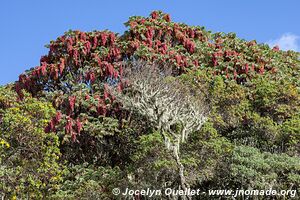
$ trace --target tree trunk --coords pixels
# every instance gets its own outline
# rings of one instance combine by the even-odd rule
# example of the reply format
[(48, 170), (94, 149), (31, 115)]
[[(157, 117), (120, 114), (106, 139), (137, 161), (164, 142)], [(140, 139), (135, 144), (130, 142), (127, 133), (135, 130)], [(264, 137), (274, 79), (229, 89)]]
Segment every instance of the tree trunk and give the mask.
[[(189, 184), (186, 181), (186, 179), (184, 175), (184, 167), (182, 163), (181, 162), (179, 154), (180, 146), (180, 138), (177, 138), (176, 140), (176, 144), (174, 145), (173, 154), (174, 157), (178, 166), (179, 170), (180, 183), (183, 190), (185, 191), (189, 188)], [(191, 200), (191, 197), (187, 195), (188, 196), (183, 196), (183, 199), (186, 200), (186, 199)]]

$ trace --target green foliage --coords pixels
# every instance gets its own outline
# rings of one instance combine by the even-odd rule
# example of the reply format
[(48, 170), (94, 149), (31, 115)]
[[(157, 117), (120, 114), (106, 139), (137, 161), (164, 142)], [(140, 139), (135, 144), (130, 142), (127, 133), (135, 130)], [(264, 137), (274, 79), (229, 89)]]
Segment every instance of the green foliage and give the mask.
[(300, 151), (300, 147), (299, 149), (300, 141), (300, 118), (296, 116), (284, 122), (281, 127), (281, 132), (280, 136), (278, 140), (278, 143), (285, 144), (284, 147), (286, 151), (292, 154), (292, 152), (297, 152), (299, 155)]
[(256, 77), (250, 82), (244, 85), (240, 85), (233, 81), (226, 81), (220, 76), (206, 76), (202, 74), (206, 74), (204, 70), (200, 70), (184, 75), (184, 79), (188, 80), (201, 89), (206, 87), (208, 91), (207, 96), (209, 100), (211, 109), (210, 116), (214, 126), (219, 134), (229, 139), (236, 144), (249, 145), (265, 151), (276, 152), (285, 152), (291, 155), (297, 155), (299, 151), (298, 145), (299, 143), (298, 137), (299, 127), (297, 122), (300, 112), (300, 95), (299, 90), (295, 83), (288, 79), (282, 79), (279, 81), (272, 80), (269, 76)]
[[(208, 120), (200, 130), (190, 134), (188, 139), (180, 147), (181, 162), (185, 169), (186, 182), (193, 188), (205, 190), (246, 188), (261, 189), (272, 187), (279, 189), (299, 189), (300, 179), (299, 159), (300, 151), (300, 69), (299, 52), (285, 51), (252, 41), (241, 40), (233, 33), (212, 33), (199, 26), (191, 26), (181, 23), (172, 22), (169, 15), (155, 10), (150, 17), (131, 17), (126, 24), (128, 30), (121, 36), (109, 31), (95, 31), (91, 32), (69, 31), (54, 41), (50, 42), (48, 55), (42, 57), (40, 65), (25, 72), (13, 86), (0, 87), (0, 195), (5, 194), (5, 198), (41, 199), (115, 199), (110, 190), (115, 187), (125, 188), (129, 186), (136, 189), (177, 187), (179, 182), (178, 164), (166, 146), (161, 133), (144, 117), (130, 112), (122, 107), (122, 102), (118, 102), (114, 94), (109, 91), (109, 87), (117, 88), (119, 92), (123, 92), (128, 83), (122, 79), (124, 62), (130, 62), (138, 59), (172, 66), (172, 80), (179, 80), (204, 96), (209, 109)], [(178, 127), (172, 127), (176, 132)]]
[(226, 82), (219, 76), (212, 81), (210, 91), (211, 89), (212, 113), (214, 121), (219, 130), (224, 130), (224, 133), (236, 128), (243, 120), (243, 118), (246, 112), (249, 111), (249, 102), (247, 98), (247, 89), (233, 81)]
[(234, 151), (230, 166), (230, 173), (232, 184), (233, 184), (240, 188), (249, 188), (264, 189), (271, 188), (279, 190), (288, 189), (297, 189), (299, 193), (300, 177), (300, 161), (299, 157), (291, 157), (285, 154), (274, 154), (270, 153), (262, 152), (255, 148), (244, 146), (237, 146)]
[(182, 158), (183, 162), (187, 169), (187, 175), (189, 182), (193, 185), (200, 185), (203, 183), (212, 179), (218, 166), (224, 157), (226, 157), (232, 153), (233, 145), (227, 139), (219, 135), (217, 131), (213, 126), (212, 122), (206, 122), (199, 132), (196, 132), (191, 135), (186, 145), (183, 146), (182, 151)]
[(294, 116), (295, 115), (299, 114), (300, 104), (300, 93), (299, 89), (295, 83), (289, 80), (283, 79), (280, 81), (270, 80), (266, 78), (259, 78), (253, 81), (253, 89), (251, 93), (252, 103), (253, 108), (264, 116), (270, 116), (275, 122), (280, 123)]
[(0, 127), (1, 134), (0, 159), (0, 192), (8, 198), (14, 198), (12, 197), (22, 198), (39, 199), (46, 195), (51, 193), (57, 189), (63, 172), (61, 167), (58, 162), (60, 154), (58, 137), (52, 133), (45, 134), (44, 129), (50, 118), (55, 112), (51, 104), (44, 101), (33, 98), (26, 93), (23, 101), (18, 100), (16, 93), (9, 88), (0, 87), (0, 116), (1, 120)]
[(135, 141), (137, 148), (134, 152), (132, 156), (133, 162), (129, 169), (131, 170), (129, 172), (132, 179), (130, 182), (135, 188), (143, 188), (147, 187), (154, 188), (165, 188), (173, 184), (178, 181), (178, 177), (176, 163), (174, 159), (170, 153), (165, 147), (165, 145), (161, 135), (158, 131), (153, 133), (141, 136)]
[(87, 163), (83, 163), (85, 164), (72, 166), (68, 168), (68, 173), (64, 176), (64, 180), (59, 189), (56, 193), (47, 198), (55, 200), (59, 199), (64, 200), (82, 199), (86, 200), (95, 199), (102, 199), (104, 200), (109, 199), (113, 199), (114, 197), (112, 193), (112, 189), (116, 187), (120, 187), (122, 181), (121, 170), (117, 168), (111, 169), (113, 168), (108, 168), (92, 166)]

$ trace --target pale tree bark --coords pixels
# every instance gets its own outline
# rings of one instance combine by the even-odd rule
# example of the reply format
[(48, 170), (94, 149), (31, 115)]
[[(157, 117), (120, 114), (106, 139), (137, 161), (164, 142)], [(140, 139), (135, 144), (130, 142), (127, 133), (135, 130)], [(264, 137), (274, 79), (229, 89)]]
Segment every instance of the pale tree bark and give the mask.
[[(190, 133), (199, 130), (206, 120), (207, 109), (203, 96), (198, 90), (187, 84), (172, 76), (172, 69), (164, 66), (137, 61), (124, 68), (124, 75), (121, 81), (127, 85), (122, 92), (112, 91), (116, 95), (118, 100), (122, 103), (124, 108), (136, 113), (146, 118), (150, 122), (152, 126), (159, 130), (165, 142), (165, 146), (172, 154), (178, 166), (179, 175), (181, 184), (181, 189), (185, 190), (189, 187), (184, 174), (184, 166), (181, 162), (180, 155), (180, 145), (186, 141)], [(191, 199), (188, 196), (183, 199)]]

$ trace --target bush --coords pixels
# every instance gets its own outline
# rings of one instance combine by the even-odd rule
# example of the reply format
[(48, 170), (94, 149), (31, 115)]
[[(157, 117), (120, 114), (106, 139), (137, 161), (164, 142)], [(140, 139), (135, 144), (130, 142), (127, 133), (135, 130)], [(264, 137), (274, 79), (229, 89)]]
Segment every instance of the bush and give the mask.
[(63, 171), (61, 166), (58, 162), (60, 156), (59, 143), (58, 137), (53, 133), (45, 133), (44, 129), (50, 118), (54, 115), (55, 111), (51, 104), (42, 100), (37, 100), (26, 93), (23, 101), (18, 100), (17, 94), (9, 88), (0, 87), (0, 117), (1, 121), (0, 126), (0, 138), (1, 142), (0, 151), (0, 193), (8, 198), (20, 198), (41, 199), (42, 197), (52, 193), (57, 189), (60, 182)]

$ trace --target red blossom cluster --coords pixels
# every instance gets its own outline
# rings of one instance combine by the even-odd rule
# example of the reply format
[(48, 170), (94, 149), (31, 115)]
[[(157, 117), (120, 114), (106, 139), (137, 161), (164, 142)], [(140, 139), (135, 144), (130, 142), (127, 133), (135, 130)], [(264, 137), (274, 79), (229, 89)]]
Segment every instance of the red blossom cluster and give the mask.
[[(153, 11), (149, 18), (134, 17), (127, 23), (129, 30), (120, 37), (113, 32), (105, 31), (96, 31), (90, 32), (70, 31), (49, 44), (49, 54), (40, 58), (40, 65), (28, 72), (20, 75), (15, 85), (15, 89), (22, 100), (22, 88), (37, 96), (43, 91), (59, 90), (63, 92), (60, 103), (55, 104), (56, 109), (61, 111), (51, 120), (46, 128), (47, 132), (56, 130), (62, 118), (65, 119), (65, 134), (71, 134), (74, 141), (76, 140), (76, 134), (80, 134), (83, 125), (78, 116), (83, 110), (83, 102), (89, 104), (88, 108), (92, 115), (105, 116), (110, 115), (115, 97), (110, 94), (106, 81), (108, 77), (114, 81), (119, 93), (123, 90), (124, 86), (120, 80), (123, 73), (122, 62), (132, 58), (144, 59), (150, 62), (154, 61), (163, 63), (168, 62), (173, 66), (177, 74), (185, 73), (188, 69), (198, 69), (200, 65), (213, 69), (213, 75), (223, 75), (225, 79), (234, 79), (239, 82), (244, 82), (256, 73), (263, 74), (267, 71), (276, 72), (275, 67), (266, 67), (270, 61), (263, 60), (256, 49), (256, 42), (248, 42), (247, 46), (256, 56), (254, 61), (247, 60), (245, 53), (234, 47), (228, 47), (227, 40), (220, 36), (213, 39), (202, 27), (193, 27), (171, 21), (170, 16), (159, 11)], [(87, 95), (75, 89), (77, 84), (86, 84), (90, 90)], [(280, 48), (274, 47), (273, 49), (276, 53)]]

